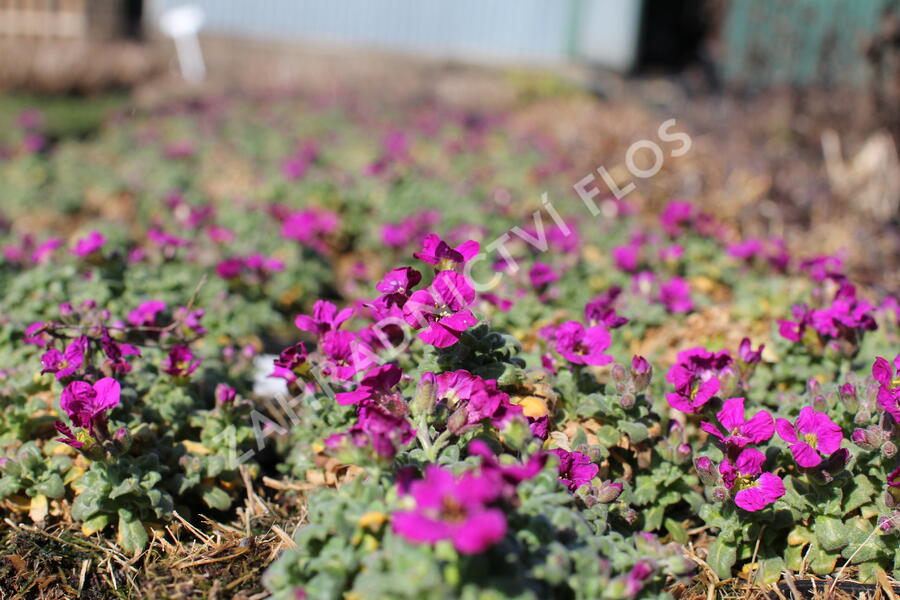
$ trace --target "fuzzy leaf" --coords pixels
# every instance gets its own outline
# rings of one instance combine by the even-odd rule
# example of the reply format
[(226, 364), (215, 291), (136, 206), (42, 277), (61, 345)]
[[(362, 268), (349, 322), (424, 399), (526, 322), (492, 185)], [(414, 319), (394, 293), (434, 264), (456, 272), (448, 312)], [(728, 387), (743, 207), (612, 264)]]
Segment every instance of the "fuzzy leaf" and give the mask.
[(722, 579), (726, 579), (731, 577), (731, 571), (737, 559), (737, 548), (732, 542), (726, 542), (719, 537), (709, 548), (709, 552), (706, 561), (717, 575)]
[(846, 529), (838, 518), (823, 516), (818, 516), (814, 525), (814, 531), (819, 544), (825, 551), (835, 551), (844, 547), (848, 542)]
[(85, 536), (89, 536), (105, 528), (111, 520), (110, 514), (102, 513), (87, 520), (82, 523), (81, 531)]
[(848, 514), (858, 508), (873, 501), (878, 490), (872, 484), (868, 476), (861, 474), (854, 477), (854, 488), (846, 497), (844, 503), (844, 515)]
[(117, 541), (128, 554), (133, 554), (143, 549), (149, 538), (142, 522), (133, 516), (129, 511), (123, 510), (119, 510), (119, 517)]
[(211, 486), (203, 486), (202, 491), (202, 497), (205, 503), (211, 508), (222, 510), (227, 510), (231, 505), (231, 499), (227, 493), (220, 488)]

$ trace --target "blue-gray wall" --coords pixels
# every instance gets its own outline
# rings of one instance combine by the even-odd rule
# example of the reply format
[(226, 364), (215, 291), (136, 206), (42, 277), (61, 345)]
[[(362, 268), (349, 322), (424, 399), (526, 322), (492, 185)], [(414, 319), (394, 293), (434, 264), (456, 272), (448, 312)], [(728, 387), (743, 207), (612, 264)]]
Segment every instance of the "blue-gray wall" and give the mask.
[(559, 62), (578, 57), (589, 58), (612, 67), (628, 68), (632, 59), (641, 0), (156, 0), (153, 12), (190, 2), (201, 7), (207, 15), (205, 31), (278, 39), (298, 39), (337, 43), (348, 43), (411, 51), (434, 56), (454, 56), (518, 61)]

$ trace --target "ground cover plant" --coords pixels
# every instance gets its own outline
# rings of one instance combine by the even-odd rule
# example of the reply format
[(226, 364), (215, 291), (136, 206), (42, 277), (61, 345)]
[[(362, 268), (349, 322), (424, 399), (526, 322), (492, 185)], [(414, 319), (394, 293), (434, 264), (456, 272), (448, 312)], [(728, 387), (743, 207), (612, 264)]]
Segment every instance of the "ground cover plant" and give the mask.
[(702, 594), (726, 581), (761, 589), (790, 572), (874, 582), (899, 575), (900, 475), (896, 430), (900, 414), (900, 306), (889, 293), (855, 287), (839, 256), (792, 252), (781, 238), (749, 238), (688, 199), (670, 199), (661, 215), (642, 214), (639, 199), (587, 195), (551, 138), (511, 135), (501, 117), (426, 103), (391, 110), (353, 95), (315, 97), (216, 98), (113, 114), (91, 138), (48, 137), (41, 111), (16, 112), (2, 141), (3, 206), (0, 322), (0, 497), (6, 525), (2, 592), (15, 598), (88, 593), (105, 597), (436, 598), (654, 598)]

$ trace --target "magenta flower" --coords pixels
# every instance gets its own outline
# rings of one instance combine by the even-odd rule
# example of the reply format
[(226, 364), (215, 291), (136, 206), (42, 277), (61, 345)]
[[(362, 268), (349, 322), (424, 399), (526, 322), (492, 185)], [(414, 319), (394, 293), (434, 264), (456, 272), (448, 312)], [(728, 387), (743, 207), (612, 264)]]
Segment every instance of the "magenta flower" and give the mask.
[(630, 243), (626, 245), (614, 246), (611, 251), (612, 257), (618, 269), (627, 273), (632, 273), (636, 271), (638, 267), (641, 245)]
[(174, 377), (186, 377), (191, 374), (200, 366), (200, 359), (195, 360), (195, 357), (189, 347), (183, 344), (179, 344), (172, 347), (162, 364), (162, 371)]
[(307, 360), (308, 353), (303, 342), (299, 342), (293, 346), (287, 348), (282, 351), (274, 362), (274, 369), (270, 377), (281, 378), (290, 384), (296, 381), (299, 375), (303, 374), (311, 367)]
[(441, 540), (450, 539), (457, 550), (464, 554), (478, 554), (500, 541), (506, 535), (507, 523), (503, 511), (489, 505), (499, 497), (501, 490), (493, 478), (467, 473), (456, 479), (448, 469), (435, 465), (430, 465), (425, 469), (425, 479), (411, 483), (409, 493), (416, 505), (413, 510), (394, 513), (391, 524), (394, 532), (411, 542), (419, 544), (433, 544)]
[(877, 357), (872, 368), (872, 376), (879, 385), (877, 396), (877, 402), (885, 411), (893, 417), (896, 422), (900, 424), (900, 354), (898, 354), (891, 365), (884, 357)]
[(678, 201), (671, 201), (665, 208), (660, 218), (660, 222), (666, 233), (673, 237), (680, 235), (683, 231), (683, 227), (691, 222), (695, 215), (694, 207), (690, 203)]
[(541, 452), (534, 453), (525, 463), (502, 464), (486, 442), (478, 439), (471, 441), (467, 449), (469, 454), (481, 457), (481, 472), (486, 477), (495, 479), (501, 487), (501, 496), (507, 499), (513, 499), (518, 485), (522, 482), (533, 478), (542, 470), (548, 458), (548, 454)]
[(758, 444), (768, 440), (773, 436), (775, 423), (773, 417), (766, 410), (761, 410), (748, 420), (745, 420), (744, 398), (731, 398), (724, 401), (723, 407), (717, 414), (717, 420), (725, 433), (723, 434), (717, 426), (707, 422), (701, 422), (701, 428), (714, 437), (727, 449), (738, 449), (743, 448), (749, 444)]
[(566, 485), (569, 491), (573, 492), (583, 485), (588, 484), (596, 476), (599, 471), (599, 466), (595, 464), (588, 455), (578, 452), (572, 452), (559, 448), (549, 450), (558, 457), (560, 461), (558, 467), (559, 480)]
[(693, 303), (690, 292), (690, 287), (687, 281), (679, 277), (673, 277), (667, 282), (660, 285), (658, 300), (665, 305), (666, 309), (669, 313), (686, 313), (693, 310)]
[(384, 396), (389, 395), (393, 387), (399, 383), (402, 373), (401, 369), (392, 363), (368, 370), (362, 379), (358, 388), (351, 392), (335, 393), (335, 400), (341, 405), (358, 404), (375, 401)]
[(837, 291), (829, 307), (821, 309), (812, 309), (805, 305), (792, 306), (792, 313), (795, 320), (779, 320), (779, 334), (790, 341), (801, 342), (809, 329), (814, 330), (821, 341), (840, 340), (849, 342), (852, 347), (858, 347), (858, 340), (863, 332), (878, 329), (872, 314), (875, 310), (874, 306), (856, 296), (855, 286), (844, 284)]
[(324, 300), (317, 300), (313, 306), (313, 312), (312, 316), (305, 315), (301, 314), (296, 317), (294, 323), (296, 327), (302, 331), (310, 332), (321, 338), (325, 333), (339, 329), (342, 324), (353, 316), (353, 308), (348, 307), (338, 311), (337, 307), (331, 302)]
[(455, 433), (460, 433), (465, 429), (479, 424), (487, 418), (494, 427), (502, 427), (514, 416), (522, 414), (522, 408), (511, 403), (507, 394), (499, 390), (495, 380), (485, 380), (464, 370), (441, 373), (436, 378), (438, 400), (445, 402), (449, 409), (458, 415), (459, 421), (447, 426), (453, 428)]
[(108, 330), (105, 326), (101, 331), (100, 347), (108, 359), (106, 363), (114, 374), (124, 374), (131, 371), (131, 365), (125, 360), (125, 356), (141, 356), (140, 349), (133, 345), (116, 341), (110, 335)]
[(639, 560), (632, 568), (625, 578), (625, 594), (629, 597), (635, 597), (640, 593), (644, 586), (644, 582), (654, 574), (655, 570), (653, 564), (648, 560)]
[(324, 253), (328, 248), (326, 241), (328, 236), (338, 229), (339, 219), (338, 214), (328, 211), (312, 209), (293, 213), (288, 213), (283, 220), (281, 233), (284, 238), (295, 240), (313, 249), (320, 253)]
[(414, 291), (403, 307), (404, 318), (413, 327), (423, 329), (417, 334), (424, 342), (439, 348), (448, 347), (456, 343), (467, 328), (477, 324), (477, 319), (468, 308), (475, 300), (475, 293), (464, 275), (448, 270), (438, 272), (429, 289)]
[(37, 264), (43, 264), (47, 262), (54, 251), (62, 245), (63, 241), (59, 238), (50, 238), (36, 248), (31, 255), (31, 260)]
[(407, 406), (400, 397), (386, 399), (382, 398), (379, 402), (364, 402), (359, 407), (357, 415), (357, 423), (345, 432), (333, 435), (325, 440), (325, 445), (331, 450), (338, 450), (347, 445), (357, 448), (371, 448), (379, 458), (393, 459), (399, 447), (409, 444), (415, 437), (415, 431), (411, 426), (407, 417)]
[(727, 461), (722, 463), (719, 469), (726, 487), (732, 491), (735, 504), (746, 511), (758, 511), (773, 503), (785, 494), (785, 489), (782, 480), (774, 474), (762, 471), (766, 456), (761, 452), (753, 448), (745, 448), (737, 457), (733, 465)]
[(98, 231), (94, 230), (85, 237), (78, 240), (71, 251), (72, 254), (83, 257), (90, 255), (98, 251), (106, 243), (107, 239)]
[(740, 343), (738, 350), (738, 359), (746, 365), (753, 365), (759, 363), (762, 357), (762, 353), (765, 347), (763, 343), (755, 350), (752, 349), (751, 339), (744, 337)]
[(420, 283), (422, 277), (420, 272), (410, 267), (391, 269), (376, 286), (376, 290), (382, 294), (380, 299), (386, 306), (390, 306), (394, 305), (402, 307), (405, 303), (411, 293), (413, 288)]
[(154, 324), (157, 314), (167, 309), (166, 303), (160, 300), (151, 300), (142, 303), (128, 314), (126, 319), (128, 323), (137, 327), (144, 326), (149, 326)]
[(46, 347), (49, 343), (50, 339), (46, 329), (49, 324), (42, 322), (36, 322), (29, 325), (24, 332), (23, 342), (27, 344), (31, 344), (41, 348)]
[(841, 428), (830, 419), (826, 413), (816, 411), (810, 406), (802, 408), (793, 425), (786, 419), (777, 419), (775, 427), (779, 435), (788, 445), (798, 465), (805, 468), (815, 467), (822, 463), (822, 455), (828, 456), (837, 451), (840, 447), (843, 437)]
[(721, 383), (719, 376), (732, 373), (732, 358), (726, 350), (715, 353), (709, 352), (700, 346), (678, 353), (677, 362), (667, 371), (666, 380), (675, 386), (676, 392), (667, 394), (666, 399), (671, 407), (688, 413), (695, 413), (720, 391)]
[(531, 268), (528, 274), (531, 284), (534, 289), (539, 291), (544, 289), (551, 284), (559, 280), (559, 275), (555, 272), (551, 266), (537, 260)]
[(568, 321), (557, 327), (554, 333), (555, 350), (570, 362), (576, 364), (599, 366), (613, 362), (613, 357), (604, 353), (611, 343), (611, 337), (605, 326), (597, 325), (586, 328), (580, 323), (576, 321)]
[(429, 264), (434, 265), (436, 270), (440, 271), (453, 269), (457, 266), (464, 264), (478, 254), (480, 247), (477, 241), (469, 240), (453, 249), (435, 234), (431, 233), (426, 236), (422, 243), (422, 249), (418, 252), (414, 253), (413, 256)]
[(331, 375), (342, 381), (346, 381), (352, 378), (359, 372), (374, 366), (375, 362), (375, 353), (371, 346), (363, 339), (352, 332), (337, 330), (332, 330), (324, 334), (321, 338), (321, 348), (328, 359), (328, 363), (324, 371), (327, 375)]
[(614, 329), (620, 327), (628, 322), (628, 319), (618, 315), (614, 306), (616, 299), (622, 294), (622, 289), (618, 286), (612, 286), (610, 289), (588, 302), (585, 306), (585, 319), (587, 323), (594, 324), (603, 324), (609, 329)]
[(87, 349), (88, 341), (85, 336), (81, 336), (68, 344), (63, 353), (56, 349), (50, 349), (42, 356), (41, 361), (43, 365), (42, 373), (54, 373), (58, 381), (75, 374), (81, 368), (84, 362), (84, 355)]
[[(63, 391), (60, 402), (60, 407), (67, 415), (72, 425), (89, 431), (90, 435), (95, 438), (104, 438), (108, 436), (106, 412), (119, 404), (120, 398), (120, 384), (113, 378), (102, 378), (92, 385), (83, 381), (72, 381)], [(78, 448), (82, 445), (76, 445), (72, 443), (75, 439), (70, 430), (61, 422), (57, 422), (56, 429), (66, 437), (58, 440)]]

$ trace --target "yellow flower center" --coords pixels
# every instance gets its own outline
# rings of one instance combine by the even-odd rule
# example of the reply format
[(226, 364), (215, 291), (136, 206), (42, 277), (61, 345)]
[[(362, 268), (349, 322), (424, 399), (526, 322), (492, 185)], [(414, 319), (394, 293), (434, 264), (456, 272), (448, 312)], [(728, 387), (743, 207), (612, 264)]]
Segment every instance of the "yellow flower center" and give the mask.
[(804, 441), (814, 449), (817, 448), (817, 442), (818, 442), (816, 434), (812, 433), (806, 433), (803, 437)]

